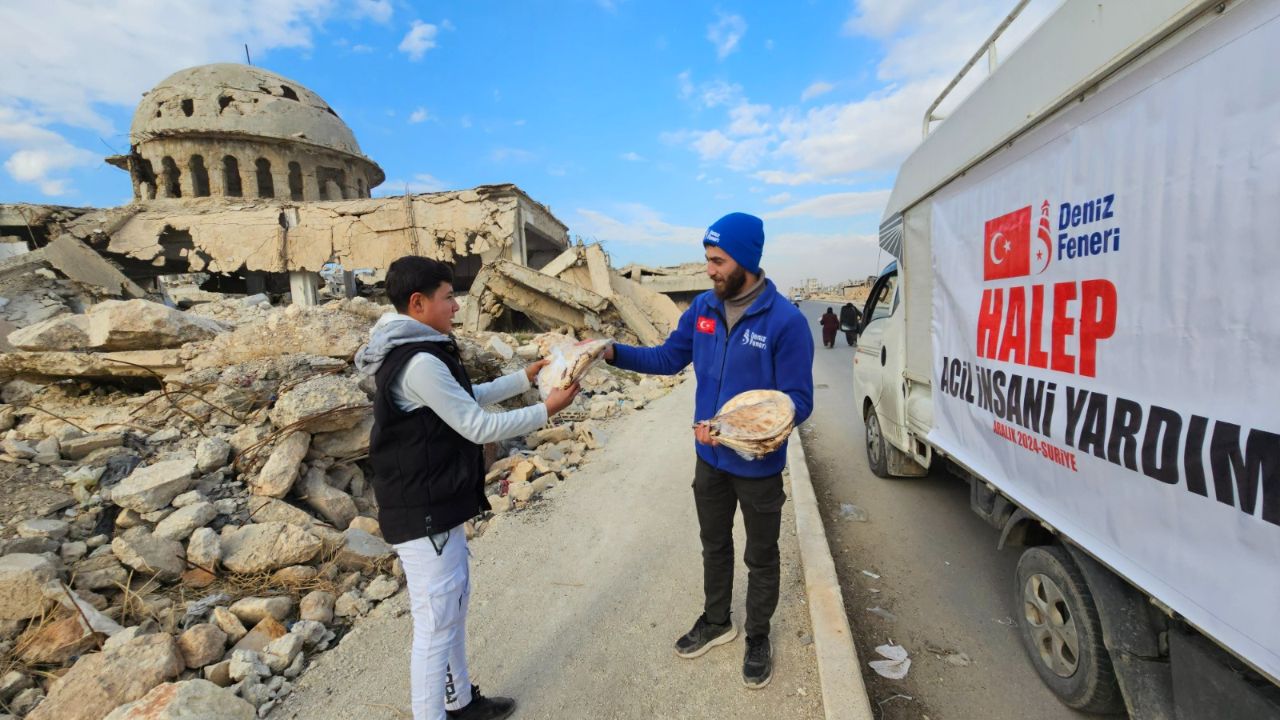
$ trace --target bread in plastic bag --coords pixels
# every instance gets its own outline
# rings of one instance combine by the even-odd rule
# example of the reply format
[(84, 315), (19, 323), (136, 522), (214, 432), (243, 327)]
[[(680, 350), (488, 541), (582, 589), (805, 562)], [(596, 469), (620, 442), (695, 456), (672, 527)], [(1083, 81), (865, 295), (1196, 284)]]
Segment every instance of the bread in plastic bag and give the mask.
[(539, 371), (536, 382), (541, 397), (545, 400), (553, 390), (567, 388), (579, 381), (602, 359), (606, 349), (614, 343), (610, 338), (599, 340), (587, 340), (571, 344), (560, 344), (553, 346), (548, 356), (550, 362)]

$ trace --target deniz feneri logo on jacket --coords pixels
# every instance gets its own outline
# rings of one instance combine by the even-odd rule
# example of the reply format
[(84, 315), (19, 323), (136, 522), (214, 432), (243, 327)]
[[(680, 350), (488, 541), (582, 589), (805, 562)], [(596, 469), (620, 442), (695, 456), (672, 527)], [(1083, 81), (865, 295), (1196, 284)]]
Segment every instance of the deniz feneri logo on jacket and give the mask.
[(749, 329), (745, 329), (742, 339), (742, 344), (760, 349), (766, 349), (767, 337), (764, 335), (755, 333)]

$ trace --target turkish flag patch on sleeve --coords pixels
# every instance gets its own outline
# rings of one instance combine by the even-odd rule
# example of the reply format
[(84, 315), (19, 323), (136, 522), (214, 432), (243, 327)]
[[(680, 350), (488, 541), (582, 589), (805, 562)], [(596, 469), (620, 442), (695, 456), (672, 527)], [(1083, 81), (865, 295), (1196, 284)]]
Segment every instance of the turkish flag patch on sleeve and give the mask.
[(696, 328), (699, 333), (710, 334), (714, 334), (716, 329), (716, 321), (714, 318), (706, 317), (698, 317), (696, 324)]

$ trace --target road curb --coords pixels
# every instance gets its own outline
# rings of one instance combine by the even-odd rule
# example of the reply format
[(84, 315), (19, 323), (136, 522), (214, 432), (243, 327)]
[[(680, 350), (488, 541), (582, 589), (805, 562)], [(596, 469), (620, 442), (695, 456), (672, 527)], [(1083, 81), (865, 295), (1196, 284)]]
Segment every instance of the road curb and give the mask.
[(874, 720), (863, 679), (834, 564), (813, 488), (799, 431), (792, 434), (787, 451), (797, 535), (803, 567), (825, 716), (827, 720)]

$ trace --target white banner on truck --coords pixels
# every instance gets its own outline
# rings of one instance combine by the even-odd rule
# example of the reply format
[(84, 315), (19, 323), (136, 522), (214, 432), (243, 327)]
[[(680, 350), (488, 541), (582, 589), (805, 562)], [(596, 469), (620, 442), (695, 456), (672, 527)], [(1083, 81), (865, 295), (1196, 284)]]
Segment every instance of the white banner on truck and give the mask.
[(1280, 677), (1280, 239), (1280, 87), (1274, 63), (1280, 40), (1280, 2), (1268, 0), (1234, 6), (1227, 14), (938, 192), (932, 210), (935, 425), (928, 438), (1041, 518), (1275, 680)]

